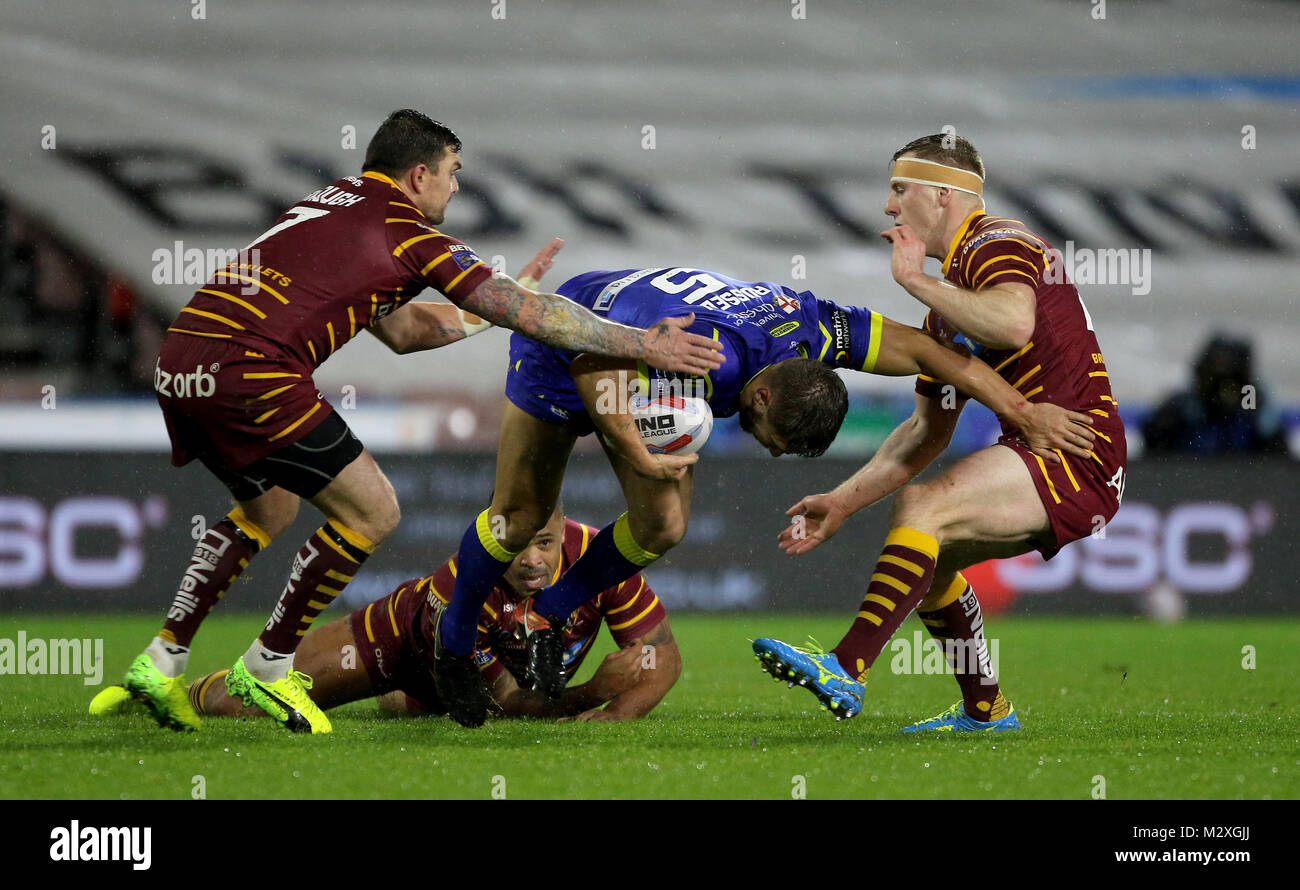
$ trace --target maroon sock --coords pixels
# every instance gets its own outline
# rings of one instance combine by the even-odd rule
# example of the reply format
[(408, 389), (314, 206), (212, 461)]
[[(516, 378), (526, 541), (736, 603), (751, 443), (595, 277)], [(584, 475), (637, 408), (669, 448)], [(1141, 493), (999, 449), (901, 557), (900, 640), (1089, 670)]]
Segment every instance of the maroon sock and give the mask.
[(882, 554), (869, 583), (868, 591), (857, 617), (848, 633), (833, 651), (839, 662), (850, 675), (863, 682), (871, 666), (890, 638), (924, 596), (932, 581), (939, 545), (931, 535), (913, 529), (898, 527), (890, 531)]
[(331, 518), (308, 539), (296, 556), (290, 577), (259, 641), (266, 649), (279, 654), (292, 654), (317, 617), (341, 592), (376, 546), (363, 536)]
[(203, 620), (225, 593), (229, 585), (243, 570), (251, 559), (269, 540), (265, 533), (247, 520), (237, 507), (232, 513), (209, 528), (198, 542), (192, 554), (190, 564), (181, 580), (159, 636), (166, 642), (189, 648)]
[(932, 593), (918, 608), (918, 614), (931, 634), (943, 644), (947, 660), (954, 670), (955, 678), (962, 692), (963, 704), (968, 715), (977, 720), (986, 721), (1003, 717), (1009, 710), (1009, 706), (1001, 694), (989, 653), (980, 605), (973, 589), (961, 574), (956, 574), (953, 581), (944, 591)]

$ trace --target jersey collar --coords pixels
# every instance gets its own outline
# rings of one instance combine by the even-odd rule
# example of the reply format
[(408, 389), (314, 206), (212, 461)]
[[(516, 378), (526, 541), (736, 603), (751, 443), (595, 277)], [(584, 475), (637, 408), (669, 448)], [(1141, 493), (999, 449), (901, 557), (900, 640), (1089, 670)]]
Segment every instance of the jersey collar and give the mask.
[(986, 212), (981, 209), (972, 212), (963, 222), (951, 241), (948, 251), (941, 268), (942, 274), (946, 276), (955, 257), (957, 248), (962, 241), (976, 217), (983, 216)]
[(395, 181), (390, 177), (385, 174), (375, 171), (367, 171), (362, 174), (362, 178), (367, 178), (372, 179), (389, 184), (392, 188), (401, 190)]

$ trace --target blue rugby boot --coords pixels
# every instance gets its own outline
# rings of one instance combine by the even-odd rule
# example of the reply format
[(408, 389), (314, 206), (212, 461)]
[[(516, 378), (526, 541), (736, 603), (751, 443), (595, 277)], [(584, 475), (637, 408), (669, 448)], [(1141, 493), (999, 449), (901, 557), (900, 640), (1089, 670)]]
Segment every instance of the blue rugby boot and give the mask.
[(992, 732), (1017, 730), (1022, 727), (1013, 708), (1002, 718), (989, 721), (979, 721), (972, 718), (965, 712), (962, 702), (958, 702), (940, 714), (932, 718), (901, 728), (899, 732), (907, 733), (932, 731), (943, 732)]
[(843, 669), (835, 655), (827, 652), (810, 639), (808, 648), (799, 648), (774, 639), (762, 638), (753, 642), (753, 651), (763, 670), (779, 680), (786, 681), (789, 687), (798, 685), (808, 689), (837, 719), (851, 718), (860, 712), (865, 691), (864, 685), (853, 680)]

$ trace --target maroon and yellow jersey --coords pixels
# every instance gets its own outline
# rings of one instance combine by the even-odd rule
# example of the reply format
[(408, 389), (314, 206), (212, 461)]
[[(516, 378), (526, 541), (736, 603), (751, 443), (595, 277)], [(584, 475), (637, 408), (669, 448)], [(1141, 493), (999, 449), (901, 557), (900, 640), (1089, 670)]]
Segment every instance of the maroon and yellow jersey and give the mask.
[[(564, 629), (564, 664), (569, 677), (576, 674), (595, 640), (603, 622), (607, 624), (616, 643), (621, 647), (646, 634), (666, 618), (666, 610), (643, 577), (638, 574), (616, 586), (606, 589), (570, 614)], [(516, 621), (516, 603), (499, 584), (488, 597), (480, 614), (474, 658), (489, 685), (506, 670), (522, 681), (527, 667), (527, 646), (523, 629)], [(417, 629), (427, 652), (433, 652), (434, 619), (437, 613), (451, 598), (455, 582), (456, 560), (453, 556), (432, 575), (414, 582), (413, 592), (423, 598)], [(598, 530), (566, 518), (560, 563), (551, 584), (578, 559)]]
[[(978, 292), (988, 286), (1012, 282), (1031, 286), (1036, 294), (1035, 327), (1029, 343), (1019, 350), (994, 350), (983, 346), (960, 334), (947, 320), (932, 310), (925, 318), (924, 328), (946, 341), (959, 343), (981, 358), (1030, 401), (1047, 401), (1079, 412), (1093, 412), (1099, 418), (1098, 425), (1121, 427), (1111, 392), (1106, 366), (1088, 313), (1076, 289), (1057, 268), (1048, 271), (1054, 253), (1050, 245), (1015, 220), (993, 217), (978, 211), (969, 217), (955, 236), (942, 268), (946, 280), (964, 289)], [(939, 391), (932, 378), (922, 377), (916, 391), (929, 396)], [(1004, 433), (1013, 431), (1004, 424)]]
[(253, 355), (308, 374), (360, 332), (431, 286), (457, 305), (491, 275), (491, 269), (467, 245), (437, 230), (387, 175), (369, 171), (358, 177), (347, 177), (313, 193), (285, 212), (270, 229), (241, 253), (238, 261), (215, 273), (211, 281), (199, 289), (168, 330), (173, 333), (242, 345)]
[[(941, 269), (947, 282), (975, 292), (991, 286), (1015, 281), (1035, 289), (1035, 326), (1029, 342), (1021, 349), (991, 350), (959, 333), (946, 319), (932, 310), (925, 316), (924, 329), (946, 342), (960, 344), (983, 361), (1031, 402), (1049, 402), (1068, 409), (1094, 415), (1097, 438), (1091, 463), (1057, 453), (1063, 463), (1049, 465), (1026, 448), (1020, 449), (1048, 509), (1059, 545), (1095, 530), (1094, 516), (1110, 518), (1118, 507), (1123, 491), (1126, 445), (1124, 429), (1091, 318), (1076, 289), (1063, 272), (1060, 254), (1017, 220), (990, 216), (979, 210), (968, 217), (955, 235)], [(943, 384), (922, 374), (915, 387), (918, 394), (932, 398), (940, 397)], [(1003, 421), (1003, 444), (1014, 443), (1019, 433)], [(1078, 506), (1078, 520), (1062, 514)]]

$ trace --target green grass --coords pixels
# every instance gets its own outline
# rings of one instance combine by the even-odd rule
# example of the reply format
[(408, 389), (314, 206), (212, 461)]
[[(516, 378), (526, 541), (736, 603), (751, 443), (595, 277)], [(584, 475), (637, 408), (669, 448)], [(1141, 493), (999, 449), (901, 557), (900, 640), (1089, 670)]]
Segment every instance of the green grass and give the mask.
[[(993, 619), (1005, 690), (1022, 717), (1024, 731), (988, 736), (903, 736), (897, 727), (940, 711), (959, 697), (950, 676), (890, 674), (890, 649), (874, 669), (862, 715), (836, 723), (805, 690), (788, 690), (761, 673), (750, 654), (747, 636), (837, 640), (846, 623), (842, 616), (677, 616), (672, 620), (686, 663), (683, 677), (666, 700), (647, 720), (623, 725), (498, 720), (477, 731), (462, 730), (446, 718), (384, 717), (370, 701), (332, 711), (333, 736), (295, 737), (267, 721), (208, 718), (201, 734), (181, 735), (159, 730), (142, 711), (96, 720), (85, 711), (95, 689), (67, 676), (0, 676), (0, 798), (188, 799), (200, 775), (208, 798), (489, 798), (499, 775), (509, 798), (786, 798), (802, 775), (808, 798), (1090, 798), (1096, 776), (1105, 776), (1107, 798), (1294, 798), (1300, 795), (1299, 622), (1289, 619), (1191, 621), (1168, 627), (1133, 620)], [(115, 682), (157, 626), (154, 618), (0, 616), (0, 637), (104, 637), (105, 682)], [(225, 614), (205, 623), (189, 676), (227, 665), (246, 645), (261, 619)], [(1242, 669), (1242, 647), (1255, 646), (1256, 670)], [(920, 625), (913, 616), (898, 635), (909, 640)], [(585, 675), (600, 661), (600, 651), (589, 657)]]

